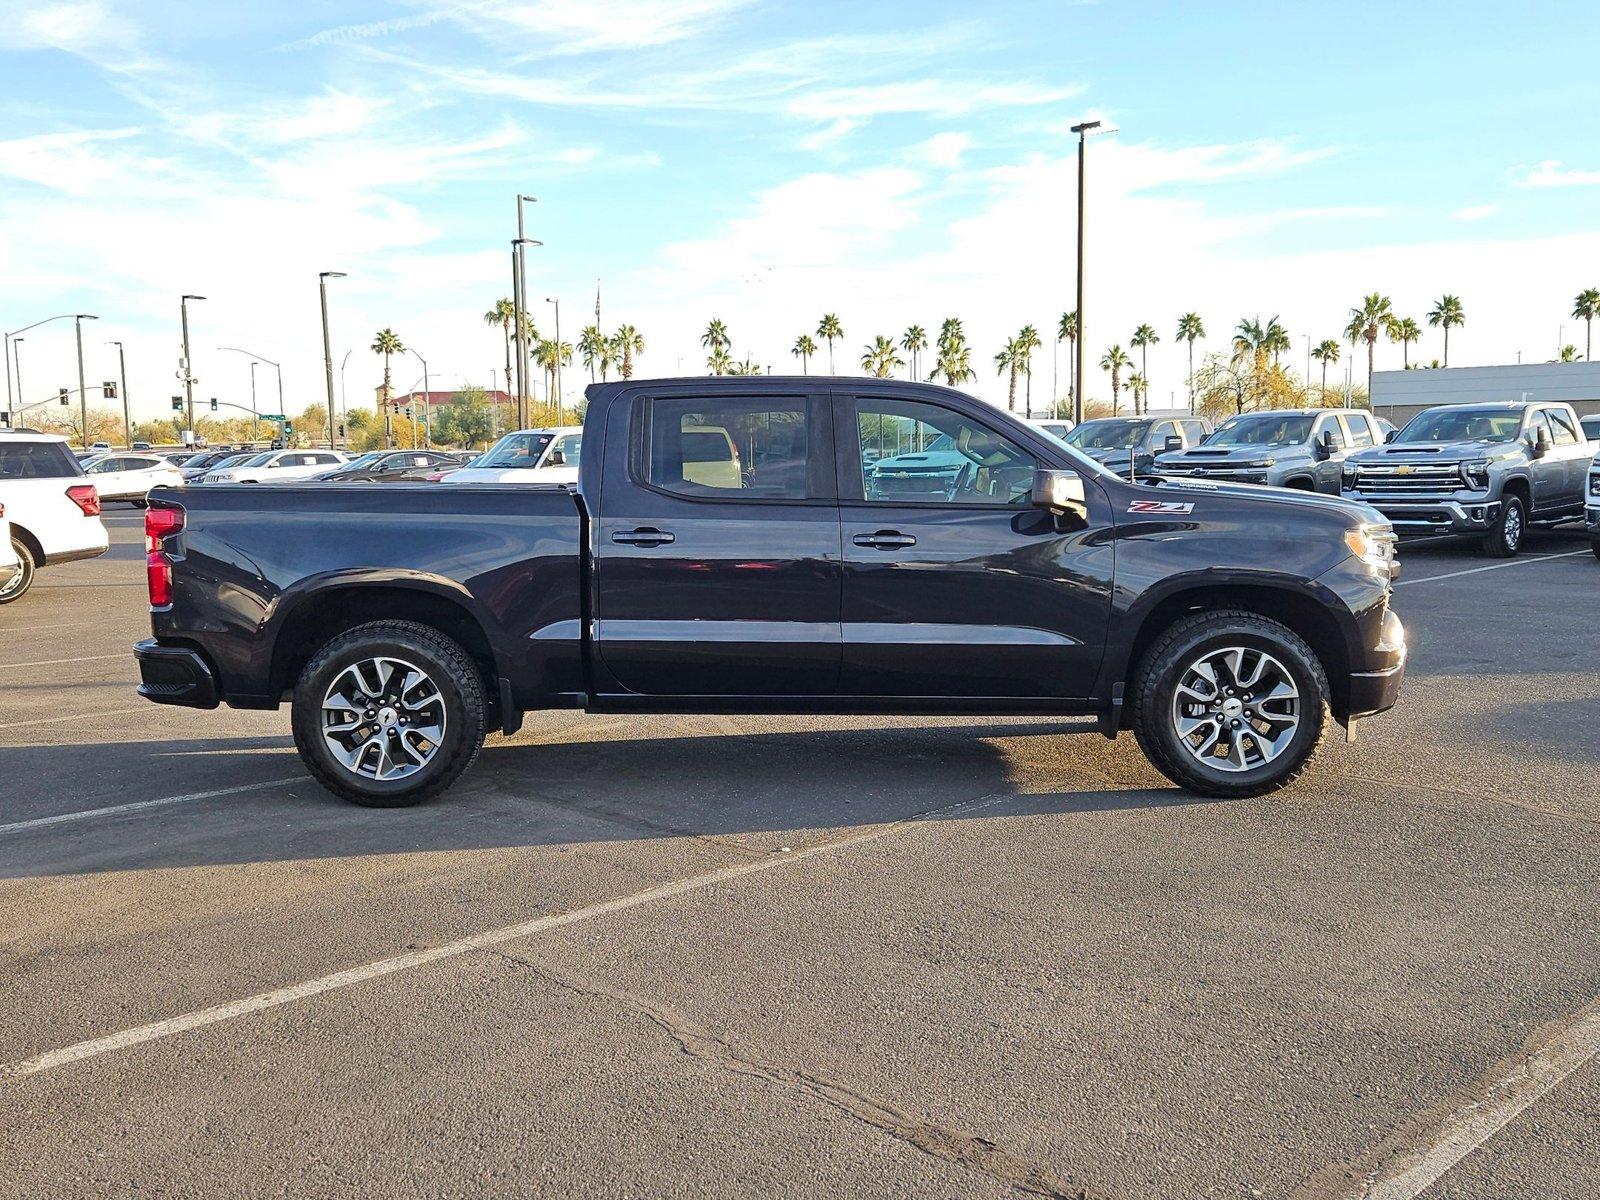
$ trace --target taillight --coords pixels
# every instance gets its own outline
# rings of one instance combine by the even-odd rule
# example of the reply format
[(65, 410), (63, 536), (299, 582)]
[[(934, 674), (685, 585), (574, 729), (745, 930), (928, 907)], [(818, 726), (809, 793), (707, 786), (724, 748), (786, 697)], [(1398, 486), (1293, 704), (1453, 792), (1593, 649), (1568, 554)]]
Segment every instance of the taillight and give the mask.
[(151, 608), (163, 608), (172, 604), (172, 583), (171, 560), (165, 549), (165, 539), (180, 532), (184, 528), (185, 513), (180, 507), (159, 507), (152, 505), (145, 512), (145, 526), (147, 553), (147, 581)]
[(67, 490), (67, 495), (81, 510), (85, 516), (101, 516), (101, 502), (96, 488), (91, 484), (71, 485)]

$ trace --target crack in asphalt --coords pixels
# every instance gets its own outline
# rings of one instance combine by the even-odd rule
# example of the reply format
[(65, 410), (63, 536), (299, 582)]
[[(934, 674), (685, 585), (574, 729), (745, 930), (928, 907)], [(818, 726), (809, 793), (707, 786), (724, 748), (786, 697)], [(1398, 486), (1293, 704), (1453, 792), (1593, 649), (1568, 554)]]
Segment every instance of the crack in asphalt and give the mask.
[(552, 972), (549, 968), (499, 948), (488, 952), (528, 970), (549, 983), (592, 1000), (610, 1001), (648, 1019), (676, 1042), (685, 1054), (729, 1071), (801, 1093), (897, 1139), (930, 1156), (978, 1172), (1025, 1195), (1060, 1200), (1105, 1200), (1082, 1185), (1062, 1180), (1043, 1167), (978, 1134), (950, 1128), (826, 1076), (760, 1058), (736, 1048), (728, 1039), (712, 1032), (670, 1006), (590, 980), (581, 981)]

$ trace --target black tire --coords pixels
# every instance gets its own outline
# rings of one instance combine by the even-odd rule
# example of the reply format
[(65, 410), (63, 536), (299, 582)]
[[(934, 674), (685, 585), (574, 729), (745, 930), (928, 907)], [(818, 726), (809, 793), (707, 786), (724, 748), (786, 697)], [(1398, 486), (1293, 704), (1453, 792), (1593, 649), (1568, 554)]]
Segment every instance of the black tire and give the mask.
[(0, 580), (0, 604), (8, 604), (20, 599), (30, 589), (36, 573), (36, 564), (33, 554), (26, 544), (14, 537), (11, 541), (11, 546), (21, 564), (20, 571), (8, 580)]
[[(1162, 632), (1142, 658), (1130, 680), (1133, 729), (1141, 749), (1160, 772), (1179, 786), (1211, 798), (1239, 798), (1257, 796), (1280, 790), (1297, 779), (1320, 748), (1331, 718), (1327, 675), (1312, 649), (1295, 633), (1280, 623), (1249, 611), (1222, 610), (1184, 617)], [(1255, 753), (1264, 757), (1265, 740), (1247, 719), (1253, 710), (1244, 708), (1245, 725), (1234, 724), (1245, 735), (1227, 741), (1230, 749), (1237, 740), (1242, 769), (1230, 770), (1205, 764), (1178, 732), (1175, 700), (1180, 682), (1193, 665), (1212, 654), (1234, 648), (1271, 655), (1299, 694), (1295, 706), (1297, 722), (1284, 745), (1271, 760), (1249, 767), (1243, 737), (1251, 737)], [(1224, 721), (1220, 714), (1204, 719), (1217, 721), (1219, 735), (1213, 744), (1224, 746)], [(1251, 693), (1240, 691), (1246, 702)]]
[(1482, 550), (1487, 556), (1499, 558), (1512, 558), (1518, 554), (1527, 528), (1527, 514), (1521, 498), (1508, 492), (1503, 498), (1499, 513), (1494, 524), (1482, 540)]
[[(297, 750), (310, 773), (331, 792), (354, 803), (371, 807), (409, 807), (425, 802), (447, 789), (473, 764), (486, 735), (486, 706), (483, 676), (478, 666), (459, 644), (430, 626), (404, 621), (366, 623), (342, 633), (318, 650), (306, 664), (294, 689), (291, 725)], [(435, 686), (444, 715), (443, 733), (426, 763), (402, 778), (380, 779), (351, 768), (337, 758), (324, 735), (323, 701), (333, 684), (355, 664), (378, 657), (395, 657), (415, 667)], [(383, 736), (399, 738), (404, 732), (390, 726)], [(357, 757), (357, 766), (369, 760), (364, 748)], [(391, 718), (401, 707), (390, 703)]]

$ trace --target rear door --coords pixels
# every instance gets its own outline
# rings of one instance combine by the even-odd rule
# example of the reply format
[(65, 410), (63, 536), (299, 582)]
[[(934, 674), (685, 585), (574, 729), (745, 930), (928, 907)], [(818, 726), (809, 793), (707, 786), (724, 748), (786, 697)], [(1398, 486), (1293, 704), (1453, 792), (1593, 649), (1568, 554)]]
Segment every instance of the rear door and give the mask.
[[(1522, 434), (1528, 448), (1534, 513), (1545, 513), (1561, 507), (1566, 489), (1566, 467), (1557, 450), (1555, 443), (1555, 432), (1545, 409), (1531, 409), (1527, 414)], [(1541, 429), (1550, 444), (1550, 450), (1542, 457), (1532, 457)]]
[(1578, 426), (1566, 409), (1550, 408), (1546, 413), (1552, 433), (1552, 446), (1549, 458), (1559, 460), (1562, 464), (1561, 478), (1563, 482), (1560, 503), (1564, 505), (1577, 506), (1582, 504), (1588, 464), (1591, 454)]
[[(1076, 698), (1091, 694), (1108, 628), (1113, 550), (1110, 539), (1092, 535), (1112, 525), (1107, 500), (1095, 479), (1085, 479), (1092, 514), (1087, 529), (1063, 530), (1055, 516), (1030, 504), (1037, 459), (1035, 452), (957, 405), (841, 391), (835, 399), (844, 572), (842, 692), (857, 695), (999, 698)], [(941, 495), (907, 497), (894, 478), (879, 479), (862, 446), (905, 455), (938, 441), (958, 448), (963, 465)]]
[(599, 690), (666, 696), (830, 696), (837, 690), (841, 653), (840, 612), (842, 578), (838, 508), (834, 493), (832, 419), (826, 395), (799, 388), (701, 394), (680, 387), (617, 402), (608, 417), (594, 555), (595, 638), (600, 665), (616, 686), (601, 677)]

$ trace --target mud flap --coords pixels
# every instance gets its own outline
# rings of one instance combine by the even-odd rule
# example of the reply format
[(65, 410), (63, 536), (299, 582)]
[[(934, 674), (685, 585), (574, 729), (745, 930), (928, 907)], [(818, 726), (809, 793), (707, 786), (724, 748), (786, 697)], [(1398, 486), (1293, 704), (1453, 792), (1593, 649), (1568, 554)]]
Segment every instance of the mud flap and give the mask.
[(497, 677), (500, 713), (500, 730), (503, 735), (510, 736), (519, 731), (523, 723), (523, 712), (515, 705), (510, 681), (504, 677)]

